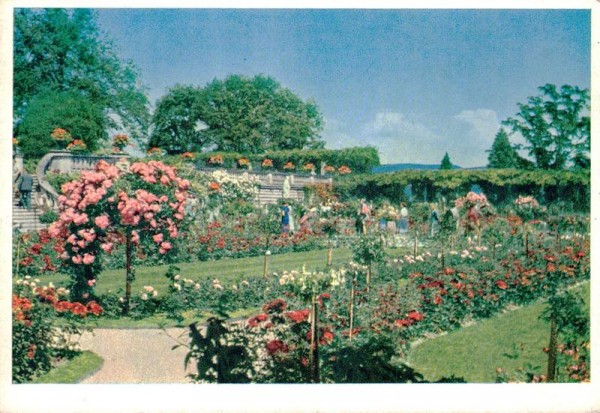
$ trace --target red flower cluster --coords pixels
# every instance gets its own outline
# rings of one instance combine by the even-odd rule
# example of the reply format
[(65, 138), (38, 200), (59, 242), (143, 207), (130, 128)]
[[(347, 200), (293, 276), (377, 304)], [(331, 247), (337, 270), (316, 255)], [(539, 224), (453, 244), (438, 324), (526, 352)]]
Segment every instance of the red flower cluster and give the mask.
[(310, 313), (309, 309), (303, 309), (301, 310), (289, 311), (285, 313), (285, 316), (289, 318), (291, 320), (296, 323), (300, 323), (308, 320)]
[(275, 314), (281, 313), (287, 308), (287, 304), (284, 300), (280, 299), (276, 299), (268, 303), (263, 307), (263, 311), (266, 313)]
[(278, 339), (277, 339), (269, 341), (266, 345), (266, 348), (269, 355), (274, 356), (280, 353), (289, 353), (289, 347), (282, 341)]

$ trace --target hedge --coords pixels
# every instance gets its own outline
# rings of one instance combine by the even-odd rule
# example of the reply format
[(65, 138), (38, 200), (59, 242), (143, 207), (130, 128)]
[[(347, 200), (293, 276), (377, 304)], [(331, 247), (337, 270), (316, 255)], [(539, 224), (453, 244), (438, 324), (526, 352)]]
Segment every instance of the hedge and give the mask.
[(194, 157), (197, 166), (202, 167), (207, 166), (209, 158), (218, 155), (222, 156), (224, 168), (233, 168), (237, 166), (237, 160), (243, 157), (247, 158), (251, 161), (253, 170), (260, 170), (263, 159), (269, 159), (273, 161), (273, 169), (283, 171), (283, 167), (287, 162), (291, 162), (296, 166), (295, 171), (302, 171), (302, 166), (308, 163), (312, 163), (317, 167), (316, 172), (319, 173), (319, 168), (322, 163), (338, 168), (343, 165), (349, 167), (353, 173), (369, 173), (373, 167), (380, 165), (379, 155), (376, 148), (369, 146), (365, 147), (355, 147), (336, 150), (326, 149), (300, 150), (270, 151), (263, 154), (245, 154), (226, 152), (194, 153)]
[(533, 195), (545, 204), (560, 202), (571, 203), (574, 209), (582, 210), (590, 208), (590, 171), (552, 171), (540, 170), (528, 171), (512, 169), (488, 169), (486, 170), (428, 170), (420, 171), (410, 170), (384, 174), (362, 175), (351, 175), (338, 178), (335, 186), (338, 193), (344, 200), (353, 197), (362, 197), (372, 200), (385, 198), (393, 202), (406, 201), (405, 189), (410, 183), (414, 200), (428, 202), (443, 196), (450, 200), (464, 195), (471, 190), (473, 185), (478, 185), (492, 203), (500, 205), (512, 201), (519, 195)]

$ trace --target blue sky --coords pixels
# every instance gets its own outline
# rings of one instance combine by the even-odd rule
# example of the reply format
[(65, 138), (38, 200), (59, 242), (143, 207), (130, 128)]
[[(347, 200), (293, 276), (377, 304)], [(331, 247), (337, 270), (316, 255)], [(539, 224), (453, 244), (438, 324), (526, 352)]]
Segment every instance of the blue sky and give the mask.
[(329, 149), (367, 144), (377, 146), (383, 163), (410, 162), (439, 163), (447, 150), (453, 163), (466, 167), (481, 166), (487, 164), (487, 154), (502, 120), (517, 113), (518, 103), (537, 93), (537, 87), (549, 82), (590, 88), (590, 12), (585, 10), (440, 10), (192, 9), (100, 9), (98, 13), (100, 27), (114, 43), (122, 57), (133, 61), (139, 68), (152, 104), (175, 84), (204, 85), (215, 78), (222, 79), (230, 74), (269, 75), (304, 99), (314, 99), (327, 122), (322, 135)]

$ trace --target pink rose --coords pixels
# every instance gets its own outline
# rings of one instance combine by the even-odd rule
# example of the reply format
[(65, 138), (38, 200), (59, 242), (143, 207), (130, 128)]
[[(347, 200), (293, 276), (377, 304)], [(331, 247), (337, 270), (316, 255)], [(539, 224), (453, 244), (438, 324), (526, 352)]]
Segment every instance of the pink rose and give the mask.
[(72, 257), (72, 259), (73, 263), (77, 264), (81, 264), (82, 262), (82, 257), (78, 255), (76, 255)]
[(153, 236), (153, 238), (154, 242), (158, 244), (162, 242), (163, 242), (163, 235), (164, 234), (160, 233)]
[(88, 265), (92, 264), (95, 260), (95, 256), (92, 255), (88, 253), (85, 253), (83, 259), (83, 263), (87, 265)]
[(108, 216), (106, 215), (101, 215), (95, 218), (95, 222), (96, 226), (101, 229), (105, 229), (110, 225), (110, 221)]

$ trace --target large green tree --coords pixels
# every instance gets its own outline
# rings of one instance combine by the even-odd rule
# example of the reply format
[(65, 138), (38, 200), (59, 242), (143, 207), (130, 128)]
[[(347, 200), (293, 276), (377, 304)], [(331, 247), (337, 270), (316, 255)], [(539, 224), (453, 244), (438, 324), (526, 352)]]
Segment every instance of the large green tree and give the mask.
[(536, 168), (545, 169), (564, 169), (565, 167), (589, 163), (590, 141), (590, 101), (589, 90), (575, 86), (563, 85), (559, 90), (555, 85), (547, 84), (539, 88), (541, 95), (529, 97), (526, 104), (518, 104), (520, 111), (514, 116), (506, 120), (502, 123), (511, 128), (512, 132), (521, 134), (527, 143), (518, 147), (527, 150), (529, 155), (534, 160)]
[(124, 61), (119, 58), (112, 43), (105, 38), (98, 28), (94, 12), (87, 9), (16, 9), (14, 17), (14, 121), (17, 134), (19, 123), (24, 119), (32, 101), (37, 95), (48, 90), (54, 90), (58, 92), (75, 91), (85, 97), (89, 102), (102, 108), (107, 127), (125, 131), (134, 138), (140, 140), (147, 130), (149, 118), (148, 103), (144, 88), (140, 84), (138, 71), (131, 62)]
[(498, 169), (507, 168), (517, 168), (520, 166), (519, 159), (520, 158), (517, 152), (511, 144), (509, 140), (508, 135), (504, 129), (500, 129), (496, 136), (491, 148), (491, 149), (486, 152), (489, 152), (488, 159), (488, 168), (494, 168)]
[(236, 75), (232, 75), (223, 80), (213, 80), (201, 90), (201, 119), (208, 127), (201, 131), (202, 136), (218, 150), (248, 153), (258, 153), (268, 150), (314, 148), (319, 148), (325, 146), (319, 135), (322, 128), (322, 117), (315, 103), (304, 101), (270, 77), (259, 75), (252, 78)]
[(204, 147), (208, 140), (207, 136), (201, 132), (205, 126), (201, 120), (202, 115), (201, 106), (201, 91), (198, 87), (177, 85), (168, 91), (157, 103), (152, 119), (153, 130), (148, 145), (150, 147), (159, 147), (171, 154), (182, 153), (188, 151), (199, 151)]
[(29, 102), (27, 110), (19, 125), (20, 147), (24, 154), (29, 157), (38, 158), (56, 147), (56, 143), (50, 136), (54, 128), (62, 128), (68, 131), (74, 139), (80, 139), (85, 143), (88, 150), (93, 151), (97, 149), (100, 143), (107, 137), (106, 128), (106, 117), (101, 106), (83, 96), (75, 91), (57, 92), (50, 89), (39, 93)]

